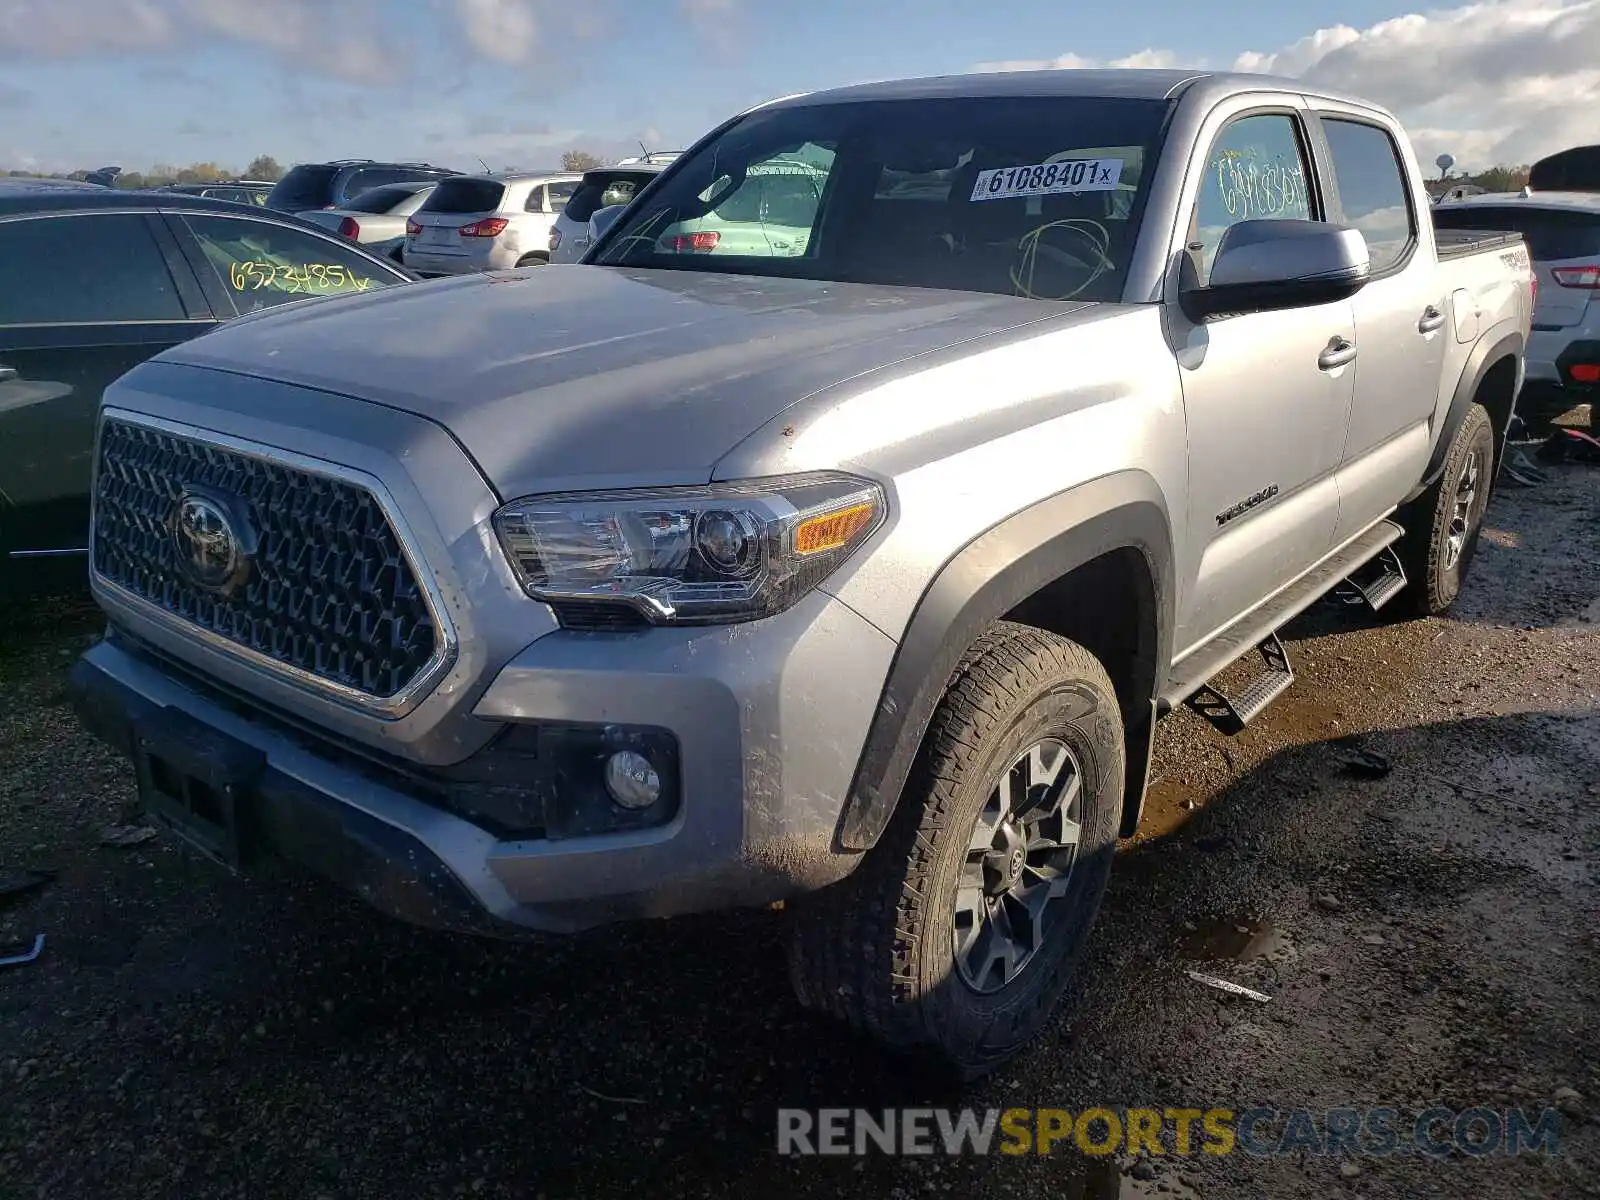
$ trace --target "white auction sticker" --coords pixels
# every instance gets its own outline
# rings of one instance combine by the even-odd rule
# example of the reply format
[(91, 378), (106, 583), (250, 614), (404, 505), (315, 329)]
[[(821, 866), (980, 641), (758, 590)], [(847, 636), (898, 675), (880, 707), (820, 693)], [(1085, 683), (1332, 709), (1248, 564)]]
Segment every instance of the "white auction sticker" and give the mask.
[(970, 198), (972, 202), (1063, 193), (1110, 190), (1118, 185), (1123, 164), (1122, 159), (1080, 159), (988, 170), (978, 175)]

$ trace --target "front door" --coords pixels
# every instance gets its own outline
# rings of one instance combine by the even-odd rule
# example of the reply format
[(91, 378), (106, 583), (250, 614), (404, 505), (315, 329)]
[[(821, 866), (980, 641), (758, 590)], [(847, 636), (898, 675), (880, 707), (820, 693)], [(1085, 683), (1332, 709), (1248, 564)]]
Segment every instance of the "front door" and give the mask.
[[(1338, 513), (1337, 474), (1353, 397), (1355, 324), (1349, 301), (1221, 318), (1196, 326), (1173, 303), (1168, 310), (1169, 337), (1180, 367), (1189, 443), (1190, 501), (1184, 575), (1192, 582), (1180, 605), (1175, 641), (1178, 658), (1300, 575), (1330, 551)], [(1238, 221), (1267, 218), (1313, 220), (1321, 218), (1302, 117), (1294, 111), (1246, 112), (1228, 120), (1211, 142), (1189, 225), (1189, 245), (1195, 248), (1203, 281), (1224, 231)]]

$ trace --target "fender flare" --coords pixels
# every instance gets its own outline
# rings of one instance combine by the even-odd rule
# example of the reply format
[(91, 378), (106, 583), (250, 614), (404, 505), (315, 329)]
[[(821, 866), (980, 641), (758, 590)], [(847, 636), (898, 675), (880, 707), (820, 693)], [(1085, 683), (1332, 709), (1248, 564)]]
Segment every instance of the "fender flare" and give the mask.
[(1150, 574), (1154, 612), (1149, 614), (1151, 695), (1135, 697), (1127, 706), (1129, 712), (1150, 713), (1154, 691), (1169, 660), (1175, 598), (1171, 525), (1162, 491), (1147, 473), (1131, 470), (1102, 477), (1048, 498), (1004, 520), (965, 545), (943, 565), (923, 593), (897, 649), (840, 818), (837, 840), (844, 851), (870, 850), (888, 824), (936, 708), (961, 657), (985, 629), (1049, 583), (1114, 550), (1139, 551)]
[[(1420, 495), (1435, 483), (1442, 474), (1450, 445), (1480, 390), (1484, 378), (1495, 363), (1508, 356), (1520, 359), (1525, 349), (1525, 337), (1511, 322), (1504, 322), (1484, 335), (1473, 349), (1463, 369), (1422, 480), (1408, 500)], [(1496, 429), (1496, 451), (1503, 445), (1509, 428)], [(1507, 330), (1509, 325), (1509, 331), (1496, 335), (1496, 330)], [(1509, 411), (1515, 412), (1515, 400)]]

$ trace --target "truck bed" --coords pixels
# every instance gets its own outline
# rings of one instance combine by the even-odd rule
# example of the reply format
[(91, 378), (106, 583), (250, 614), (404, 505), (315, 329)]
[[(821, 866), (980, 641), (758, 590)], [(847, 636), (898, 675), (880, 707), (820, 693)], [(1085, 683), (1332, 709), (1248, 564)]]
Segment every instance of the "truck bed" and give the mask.
[(1435, 237), (1438, 259), (1444, 261), (1467, 256), (1491, 250), (1507, 248), (1520, 243), (1522, 238), (1520, 233), (1488, 230), (1450, 229), (1435, 228)]

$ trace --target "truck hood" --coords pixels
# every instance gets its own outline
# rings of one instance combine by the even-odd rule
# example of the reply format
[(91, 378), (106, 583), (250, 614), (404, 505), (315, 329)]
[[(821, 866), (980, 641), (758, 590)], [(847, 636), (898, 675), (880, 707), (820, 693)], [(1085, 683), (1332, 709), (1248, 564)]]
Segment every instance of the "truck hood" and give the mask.
[(681, 271), (639, 271), (587, 266), (555, 266), (388, 288), (354, 297), (312, 301), (242, 318), (159, 356), (161, 360), (251, 375), (359, 398), (420, 415), (449, 429), (504, 497), (569, 487), (705, 482), (721, 457), (748, 435), (812, 392), (931, 351), (1072, 311), (1071, 305), (983, 294)]

